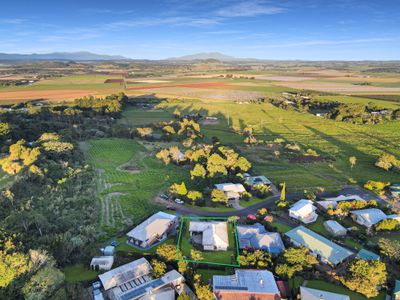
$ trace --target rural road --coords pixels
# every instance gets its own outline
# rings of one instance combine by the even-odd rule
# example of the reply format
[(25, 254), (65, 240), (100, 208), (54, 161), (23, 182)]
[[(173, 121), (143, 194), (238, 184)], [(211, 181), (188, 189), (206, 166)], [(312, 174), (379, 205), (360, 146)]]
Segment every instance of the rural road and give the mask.
[[(180, 214), (190, 216), (213, 217), (246, 216), (249, 214), (256, 214), (260, 208), (265, 208), (269, 209), (275, 206), (275, 201), (281, 197), (279, 196), (273, 196), (263, 201), (258, 203), (242, 209), (225, 212), (218, 212), (198, 210), (193, 207), (189, 207), (177, 204), (173, 202), (164, 200), (159, 202), (174, 208), (175, 211)], [(372, 200), (383, 201), (371, 193), (357, 186), (348, 186), (337, 192), (325, 192), (319, 195), (322, 197), (333, 197), (341, 194), (346, 195), (352, 194), (356, 194), (367, 200)], [(304, 193), (294, 193), (286, 195), (286, 200), (291, 200), (304, 198)]]

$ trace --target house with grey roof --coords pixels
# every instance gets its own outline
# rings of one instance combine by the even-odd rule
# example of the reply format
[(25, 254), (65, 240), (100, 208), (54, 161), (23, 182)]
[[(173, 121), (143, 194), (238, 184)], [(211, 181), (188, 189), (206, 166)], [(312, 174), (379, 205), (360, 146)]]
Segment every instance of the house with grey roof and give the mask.
[(350, 300), (350, 297), (347, 295), (330, 292), (311, 288), (303, 287), (304, 286), (300, 287), (300, 291), (301, 299), (304, 300)]
[(328, 232), (334, 236), (345, 236), (347, 233), (347, 229), (341, 225), (341, 224), (334, 220), (328, 220), (323, 223), (323, 224), (325, 228)]
[(169, 233), (176, 229), (178, 225), (178, 217), (174, 215), (168, 214), (160, 211), (149, 218), (143, 222), (127, 233), (128, 239), (127, 243), (135, 247), (147, 249), (154, 246), (158, 243), (166, 239)]
[(215, 184), (215, 188), (219, 190), (223, 191), (230, 201), (231, 200), (238, 200), (246, 190), (242, 184), (238, 183), (222, 183), (220, 184)]
[(239, 246), (240, 249), (255, 249), (267, 251), (272, 254), (278, 254), (285, 250), (283, 242), (279, 233), (273, 232), (267, 232), (262, 224), (257, 223), (252, 225), (237, 225), (237, 231)]
[(369, 228), (383, 220), (387, 218), (386, 214), (381, 210), (376, 208), (367, 208), (369, 209), (354, 210), (349, 212), (352, 214), (354, 221), (361, 225), (362, 225)]
[(322, 262), (330, 265), (335, 266), (339, 264), (354, 254), (353, 252), (335, 243), (307, 228), (303, 226), (299, 226), (295, 228), (285, 233), (285, 234), (290, 240), (293, 245), (298, 246), (303, 246), (309, 250), (311, 254), (317, 257), (318, 260)]
[(193, 244), (201, 244), (204, 250), (215, 251), (225, 251), (229, 248), (228, 227), (226, 221), (190, 221), (189, 227), (190, 237), (190, 242)]
[(183, 276), (175, 270), (170, 271), (160, 278), (154, 278), (151, 276), (152, 268), (149, 262), (144, 257), (99, 275), (99, 278), (101, 282), (107, 298), (114, 300), (146, 300), (144, 299), (174, 300), (176, 291), (179, 295), (182, 291), (184, 286), (185, 280)]
[(264, 185), (268, 186), (272, 184), (272, 182), (266, 177), (262, 175), (260, 176), (250, 176), (245, 178), (245, 183), (248, 185), (252, 188), (257, 185)]
[(236, 269), (234, 275), (214, 275), (212, 281), (213, 291), (217, 299), (230, 300), (255, 299), (266, 299), (277, 300), (281, 299), (279, 290), (274, 277), (270, 271), (266, 270), (256, 270)]

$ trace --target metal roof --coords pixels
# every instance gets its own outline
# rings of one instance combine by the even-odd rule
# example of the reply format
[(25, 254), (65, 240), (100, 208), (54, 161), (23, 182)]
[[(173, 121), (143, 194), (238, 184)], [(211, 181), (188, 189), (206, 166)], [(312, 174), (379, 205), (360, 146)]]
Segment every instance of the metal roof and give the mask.
[(299, 226), (285, 233), (290, 239), (312, 251), (313, 253), (318, 255), (322, 258), (335, 265), (341, 262), (345, 259), (353, 254), (351, 251), (336, 244), (324, 237), (318, 234), (303, 226)]
[(264, 227), (259, 223), (252, 225), (237, 225), (237, 231), (239, 243), (239, 246), (241, 249), (248, 248), (262, 249), (274, 254), (277, 254), (283, 251), (285, 248), (281, 238), (280, 234), (275, 232), (267, 232)]
[(228, 290), (246, 291), (250, 293), (274, 294), (278, 294), (280, 293), (276, 283), (273, 275), (270, 271), (266, 270), (240, 270), (236, 269), (234, 275), (229, 275), (225, 276), (219, 275), (213, 275), (213, 291), (230, 291)]
[(365, 249), (361, 249), (358, 253), (356, 257), (367, 261), (376, 260), (380, 260), (380, 256), (372, 252)]
[(127, 233), (127, 236), (131, 237), (137, 240), (143, 241), (144, 242), (155, 236), (162, 236), (168, 229), (172, 221), (176, 220), (178, 218), (174, 215), (169, 214), (160, 211), (160, 212), (156, 213)]
[(300, 287), (300, 291), (301, 297), (302, 300), (322, 300), (320, 299), (327, 300), (350, 300), (350, 296), (341, 294), (310, 288), (304, 287)]

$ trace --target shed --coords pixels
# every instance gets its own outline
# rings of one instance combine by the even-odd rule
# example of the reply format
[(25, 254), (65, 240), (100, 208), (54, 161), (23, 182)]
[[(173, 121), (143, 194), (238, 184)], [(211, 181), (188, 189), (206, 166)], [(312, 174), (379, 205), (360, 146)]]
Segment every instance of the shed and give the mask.
[(350, 297), (347, 295), (335, 293), (330, 292), (311, 288), (303, 287), (303, 285), (300, 289), (301, 299), (304, 300), (322, 300), (320, 299), (327, 300), (350, 300)]
[(103, 255), (106, 256), (112, 256), (114, 255), (115, 247), (113, 246), (106, 246), (103, 251)]
[(356, 257), (367, 261), (378, 260), (380, 260), (380, 256), (372, 252), (365, 249), (361, 249), (358, 253)]
[(324, 226), (326, 230), (334, 236), (342, 236), (346, 235), (347, 231), (347, 229), (341, 225), (341, 224), (334, 220), (329, 220), (324, 222)]
[(105, 270), (107, 271), (111, 269), (114, 261), (114, 256), (97, 256), (93, 257), (90, 264), (90, 268), (96, 270)]

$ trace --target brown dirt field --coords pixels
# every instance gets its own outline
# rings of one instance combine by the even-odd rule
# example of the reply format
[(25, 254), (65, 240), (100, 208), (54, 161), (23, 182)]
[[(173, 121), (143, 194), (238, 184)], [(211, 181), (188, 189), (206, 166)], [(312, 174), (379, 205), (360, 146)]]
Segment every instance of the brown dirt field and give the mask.
[(222, 88), (227, 86), (227, 84), (226, 83), (216, 82), (212, 82), (208, 83), (196, 83), (186, 84), (166, 85), (153, 85), (138, 87), (128, 88), (128, 90), (138, 90), (149, 89), (168, 88), (184, 87), (189, 88)]
[(84, 90), (45, 90), (41, 91), (25, 90), (23, 91), (16, 91), (0, 92), (0, 100), (31, 100), (38, 99), (61, 100), (69, 100), (88, 95), (92, 95), (96, 94), (96, 92)]

